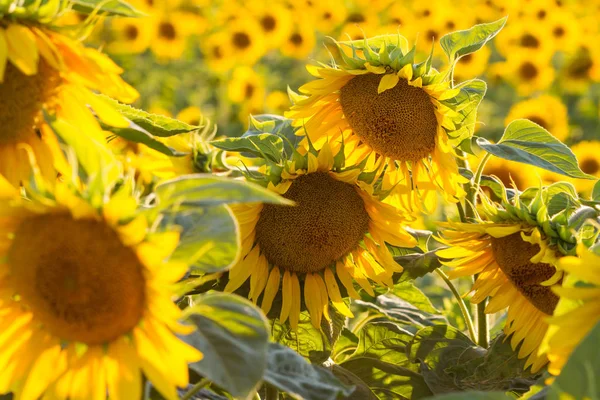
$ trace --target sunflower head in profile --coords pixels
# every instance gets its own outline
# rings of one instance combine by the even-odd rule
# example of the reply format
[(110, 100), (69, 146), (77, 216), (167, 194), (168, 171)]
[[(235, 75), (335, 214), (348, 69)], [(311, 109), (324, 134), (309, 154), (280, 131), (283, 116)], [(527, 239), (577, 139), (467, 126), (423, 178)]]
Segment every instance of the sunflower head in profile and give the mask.
[[(61, 10), (41, 6), (38, 1), (23, 9), (16, 7), (0, 14), (0, 112), (0, 175), (16, 186), (28, 179), (31, 170), (29, 159), (33, 155), (43, 174), (49, 179), (53, 179), (64, 168), (66, 163), (59, 149), (58, 140), (46, 123), (45, 115), (60, 118), (80, 130), (79, 134), (93, 137), (99, 140), (103, 137), (102, 130), (90, 108), (106, 124), (120, 127), (127, 126), (127, 121), (92, 91), (98, 91), (125, 102), (131, 102), (137, 98), (137, 92), (118, 77), (123, 71), (107, 57), (94, 49), (85, 48), (80, 42), (56, 31), (53, 22)], [(63, 9), (68, 2), (61, 2)]]
[(389, 198), (391, 202), (397, 196), (409, 194), (415, 198), (409, 203), (418, 205), (421, 211), (430, 212), (435, 208), (436, 193), (440, 193), (449, 201), (456, 202), (464, 193), (461, 184), (467, 181), (459, 173), (456, 161), (457, 153), (456, 146), (472, 134), (473, 126), (464, 126), (464, 109), (474, 110), (477, 105), (470, 96), (462, 96), (459, 88), (452, 88), (449, 73), (440, 73), (431, 66), (431, 59), (415, 64), (415, 49), (408, 50), (407, 40), (399, 35), (385, 35), (359, 41), (335, 42), (330, 48), (336, 60), (332, 65), (309, 66), (308, 71), (318, 79), (299, 87), (300, 94), (292, 94), (294, 104), (287, 116), (295, 120), (296, 126), (302, 127), (300, 134), (308, 135), (318, 149), (328, 137), (334, 139), (344, 138), (349, 158), (358, 162), (372, 152), (383, 158), (391, 177), (395, 177), (385, 189), (393, 189)]
[(575, 251), (575, 244), (570, 242), (572, 238), (560, 233), (550, 219), (542, 200), (547, 194), (546, 189), (539, 189), (534, 199), (528, 204), (516, 193), (510, 202), (505, 196), (500, 205), (495, 204), (482, 195), (481, 215), (471, 223), (448, 222), (444, 224), (438, 240), (447, 247), (436, 252), (444, 260), (442, 264), (451, 268), (449, 276), (453, 278), (476, 275), (471, 302), (479, 303), (490, 297), (484, 312), (495, 313), (507, 309), (507, 316), (504, 332), (509, 335), (512, 348), (518, 351), (518, 358), (526, 358), (525, 367), (536, 373), (547, 363), (546, 355), (537, 351), (548, 329), (547, 319), (552, 315), (560, 298), (552, 289), (562, 281), (563, 272), (556, 267), (557, 259), (564, 254)]
[(561, 286), (553, 287), (553, 291), (561, 298), (554, 315), (549, 321), (550, 327), (544, 341), (542, 349), (546, 351), (550, 362), (548, 371), (555, 376), (559, 374), (572, 352), (600, 320), (600, 255), (597, 247), (589, 249), (583, 244), (579, 244), (577, 248), (577, 257), (573, 256), (562, 257), (557, 264), (558, 268), (568, 274)]
[(233, 210), (239, 222), (242, 236), (242, 258), (230, 271), (226, 291), (235, 291), (249, 280), (249, 298), (256, 303), (260, 302), (262, 309), (268, 314), (277, 296), (281, 302), (279, 320), (283, 323), (288, 320), (293, 329), (297, 329), (301, 309), (308, 309), (314, 326), (319, 327), (323, 316), (329, 320), (329, 304), (346, 316), (353, 315), (342, 298), (344, 293), (356, 298), (358, 294), (354, 286), (355, 282), (369, 294), (374, 295), (373, 285), (392, 286), (392, 273), (402, 271), (402, 267), (395, 262), (386, 244), (403, 247), (415, 247), (415, 239), (402, 227), (406, 219), (394, 207), (381, 201), (382, 193), (374, 186), (361, 166), (349, 164), (345, 160), (343, 147), (326, 142), (318, 152), (312, 146), (303, 156), (296, 150), (292, 159), (278, 164), (266, 163), (260, 169), (264, 186), (290, 200), (292, 206), (252, 205), (234, 206)]
[(162, 395), (169, 399), (178, 399), (176, 387), (186, 387), (188, 383), (188, 363), (201, 359), (202, 354), (181, 341), (176, 335), (190, 333), (190, 327), (180, 324), (181, 311), (173, 302), (177, 282), (187, 272), (187, 265), (168, 260), (180, 240), (178, 231), (153, 229), (154, 223), (145, 215), (137, 213), (137, 202), (130, 194), (131, 188), (126, 185), (112, 195), (93, 193), (91, 187), (81, 192), (71, 182), (60, 181), (51, 189), (27, 189), (27, 199), (0, 193), (0, 259), (0, 322), (4, 328), (0, 340), (0, 393), (14, 392), (16, 398), (25, 399), (51, 398), (60, 399), (85, 399), (110, 397), (116, 399), (140, 399), (143, 386), (142, 375), (146, 377)]

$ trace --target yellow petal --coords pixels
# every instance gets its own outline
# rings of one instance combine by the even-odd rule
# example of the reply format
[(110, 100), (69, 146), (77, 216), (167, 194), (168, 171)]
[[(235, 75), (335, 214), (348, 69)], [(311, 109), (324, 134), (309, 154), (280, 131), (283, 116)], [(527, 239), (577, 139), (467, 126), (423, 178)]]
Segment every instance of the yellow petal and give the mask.
[(33, 75), (37, 73), (38, 69), (39, 54), (37, 49), (36, 40), (34, 35), (29, 28), (18, 24), (10, 24), (5, 32), (5, 35), (8, 46), (8, 58), (24, 75)]
[(0, 26), (0, 82), (3, 82), (7, 59), (8, 59), (8, 45), (5, 36), (5, 31)]
[(326, 268), (324, 273), (327, 290), (329, 295), (335, 308), (343, 315), (351, 318), (354, 316), (341, 297), (338, 284), (334, 275), (330, 268)]
[(284, 323), (287, 319), (290, 313), (292, 304), (292, 279), (290, 274), (288, 270), (285, 270), (283, 278), (282, 289), (282, 294), (283, 298), (281, 310), (279, 319), (281, 323)]
[(395, 87), (399, 81), (399, 76), (396, 74), (385, 74), (380, 81), (378, 88), (378, 94), (380, 94), (389, 89), (391, 89)]
[(270, 273), (264, 293), (261, 308), (265, 314), (268, 314), (272, 306), (272, 303), (279, 289), (280, 279), (280, 272), (278, 267), (273, 267)]
[(294, 273), (291, 274), (292, 280), (292, 303), (289, 318), (291, 326), (294, 331), (297, 331), (301, 305), (301, 291), (299, 281), (297, 275)]

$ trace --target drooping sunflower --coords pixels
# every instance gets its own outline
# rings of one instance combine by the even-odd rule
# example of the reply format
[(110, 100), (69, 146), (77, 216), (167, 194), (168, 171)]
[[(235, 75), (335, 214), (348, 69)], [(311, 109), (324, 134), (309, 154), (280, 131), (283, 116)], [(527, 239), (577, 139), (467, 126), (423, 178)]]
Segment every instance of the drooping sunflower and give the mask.
[[(465, 119), (455, 110), (459, 107), (476, 107), (456, 97), (461, 90), (451, 87), (448, 74), (442, 74), (424, 63), (417, 65), (409, 52), (406, 39), (399, 35), (387, 35), (360, 41), (363, 46), (356, 42), (336, 42), (333, 50), (338, 49), (336, 65), (308, 66), (309, 72), (318, 79), (299, 87), (300, 95), (293, 96), (294, 104), (287, 116), (295, 120), (294, 124), (302, 128), (300, 134), (308, 135), (318, 149), (327, 138), (337, 139), (343, 137), (349, 155), (358, 161), (373, 152), (384, 158), (387, 169), (385, 186), (392, 191), (388, 200), (418, 205), (422, 211), (431, 212), (435, 207), (436, 193), (441, 193), (446, 200), (456, 202), (464, 193), (461, 184), (467, 180), (460, 175), (457, 167), (455, 146), (473, 132), (460, 124)], [(407, 196), (407, 192), (414, 199), (394, 200), (399, 196)]]
[(28, 178), (31, 170), (29, 156), (34, 156), (43, 175), (50, 180), (54, 179), (59, 171), (64, 169), (64, 161), (56, 136), (47, 125), (44, 115), (55, 116), (82, 129), (81, 134), (103, 139), (102, 130), (90, 108), (105, 123), (116, 126), (126, 126), (128, 122), (92, 91), (98, 91), (124, 102), (131, 102), (137, 98), (137, 92), (118, 77), (123, 71), (105, 55), (93, 49), (84, 47), (81, 43), (53, 30), (52, 23), (57, 14), (39, 15), (40, 8), (19, 10), (19, 17), (39, 18), (43, 23), (23, 22), (7, 13), (0, 22), (0, 175), (16, 186)]
[(543, 127), (559, 140), (564, 142), (568, 138), (569, 132), (567, 108), (559, 98), (551, 95), (542, 95), (537, 97), (525, 100), (517, 103), (512, 106), (505, 120), (505, 126), (514, 120), (523, 118), (528, 119)]
[[(560, 302), (556, 313), (549, 321), (550, 326), (542, 348), (547, 351), (547, 355), (550, 362), (548, 370), (552, 375), (559, 375), (568, 358), (575, 348), (600, 320), (600, 255), (580, 244), (577, 249), (578, 257), (570, 256), (561, 258), (557, 264), (558, 268), (566, 272), (568, 276), (563, 285), (552, 288), (564, 300)], [(563, 307), (562, 302), (570, 302)]]
[(413, 247), (416, 240), (403, 229), (405, 217), (395, 208), (380, 201), (381, 193), (361, 175), (362, 167), (345, 163), (342, 149), (334, 155), (329, 143), (325, 143), (319, 151), (312, 149), (302, 156), (296, 152), (293, 161), (286, 161), (273, 167), (265, 165), (262, 169), (267, 175), (269, 189), (294, 202), (295, 206), (250, 205), (232, 206), (233, 211), (239, 221), (242, 238), (242, 255), (239, 262), (230, 269), (226, 291), (234, 291), (249, 280), (249, 298), (256, 303), (260, 302), (262, 309), (268, 314), (277, 295), (282, 301), (279, 319), (282, 323), (289, 320), (292, 329), (297, 329), (301, 307), (308, 309), (313, 324), (318, 327), (323, 316), (329, 320), (328, 307), (330, 303), (344, 316), (352, 315), (342, 298), (340, 283), (351, 297), (358, 298), (353, 283), (357, 283), (368, 293), (373, 295), (373, 284), (390, 286), (392, 274), (403, 269), (393, 259), (386, 243), (394, 246)]
[(498, 207), (481, 195), (483, 217), (474, 223), (446, 222), (438, 240), (449, 247), (437, 251), (437, 255), (445, 259), (442, 264), (452, 268), (448, 275), (453, 278), (478, 275), (472, 289), (473, 295), (470, 302), (477, 304), (491, 297), (484, 311), (491, 314), (507, 309), (507, 316), (504, 332), (509, 335), (512, 348), (518, 351), (518, 358), (527, 358), (525, 365), (533, 372), (539, 371), (547, 362), (546, 355), (537, 353), (548, 327), (547, 320), (553, 313), (560, 298), (551, 290), (562, 280), (563, 273), (555, 267), (557, 260), (566, 246), (557, 245), (557, 234), (548, 235), (549, 224), (547, 214), (540, 210), (543, 206), (540, 189), (537, 199), (527, 206), (516, 194), (513, 205), (504, 198), (502, 207)]
[(136, 213), (137, 202), (125, 187), (111, 196), (79, 192), (73, 184), (62, 181), (52, 190), (29, 190), (27, 201), (17, 195), (0, 199), (0, 259), (0, 323), (4, 329), (0, 339), (0, 393), (14, 392), (16, 398), (27, 400), (40, 398), (67, 399), (135, 399), (141, 398), (144, 375), (162, 395), (169, 399), (178, 399), (176, 387), (186, 387), (188, 383), (188, 363), (201, 359), (202, 353), (182, 342), (175, 334), (190, 334), (191, 328), (180, 323), (181, 311), (173, 302), (177, 282), (187, 272), (187, 264), (167, 261), (179, 242), (179, 232), (167, 229), (157, 232), (145, 215)]

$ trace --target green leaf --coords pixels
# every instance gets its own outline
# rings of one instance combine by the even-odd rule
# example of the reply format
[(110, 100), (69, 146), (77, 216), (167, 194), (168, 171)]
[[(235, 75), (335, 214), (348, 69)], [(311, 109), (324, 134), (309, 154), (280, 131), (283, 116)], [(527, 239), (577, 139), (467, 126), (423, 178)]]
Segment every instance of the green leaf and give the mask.
[(269, 133), (264, 133), (255, 135), (245, 136), (234, 138), (228, 138), (210, 142), (212, 145), (223, 150), (238, 152), (247, 152), (258, 157), (265, 157), (276, 163), (281, 161), (283, 154), (284, 144), (282, 138), (276, 135)]
[(470, 139), (474, 133), (476, 122), (478, 108), (487, 91), (487, 84), (482, 80), (474, 79), (461, 83), (455, 87), (461, 90), (458, 95), (451, 99), (444, 101), (450, 106), (456, 110), (462, 117), (459, 129), (451, 133), (453, 139), (461, 142), (461, 147), (469, 153), (473, 153), (471, 146), (472, 144)]
[(584, 173), (579, 168), (576, 157), (570, 149), (538, 124), (525, 119), (518, 119), (509, 124), (499, 142), (494, 144), (481, 137), (477, 139), (477, 144), (491, 154), (504, 159), (532, 165), (554, 172), (575, 178), (588, 179), (596, 179), (592, 176)]
[(341, 395), (345, 397), (351, 394), (355, 388), (346, 386), (337, 379), (332, 372), (322, 367), (310, 364), (301, 356), (289, 348), (277, 343), (269, 343), (267, 369), (264, 376), (264, 380), (268, 383), (296, 399), (327, 400), (335, 400)]
[[(202, 127), (188, 124), (179, 120), (161, 115), (152, 114), (119, 102), (105, 95), (98, 95), (106, 102), (124, 117), (131, 121), (133, 125), (129, 128), (140, 128), (144, 130), (149, 134), (153, 136), (163, 137), (167, 137), (194, 131)], [(113, 131), (109, 126), (109, 130)]]
[(571, 355), (559, 375), (550, 387), (547, 397), (548, 400), (571, 399), (596, 399), (600, 398), (600, 384), (597, 379), (600, 375), (600, 358), (597, 357), (598, 343), (600, 343), (600, 322), (592, 330), (577, 347)]
[(380, 400), (371, 390), (366, 383), (354, 374), (346, 369), (336, 364), (332, 364), (331, 369), (332, 373), (345, 384), (354, 386), (355, 389), (350, 396), (344, 398), (344, 400)]
[(238, 180), (206, 174), (193, 174), (175, 178), (156, 185), (155, 194), (157, 198), (158, 208), (163, 209), (175, 206), (180, 208), (193, 207), (200, 207), (217, 205), (262, 202), (291, 206), (292, 202), (256, 184)]
[[(404, 269), (400, 276), (399, 280), (402, 281), (414, 279), (424, 276), (442, 266), (434, 250), (424, 253), (411, 254), (399, 256), (395, 256), (394, 260), (400, 264)], [(394, 281), (399, 282), (395, 278)]]
[(302, 356), (309, 359), (313, 363), (320, 364), (326, 361), (331, 355), (331, 344), (326, 336), (312, 325), (311, 319), (307, 311), (300, 312), (298, 328), (297, 331), (293, 331), (288, 324), (281, 324), (278, 319), (272, 321), (272, 339), (276, 342), (291, 348)]
[(390, 323), (369, 323), (359, 331), (359, 344), (353, 355), (340, 364), (341, 367), (350, 372), (366, 384), (379, 399), (401, 399), (420, 398), (431, 394), (421, 375), (417, 371), (418, 366), (410, 362), (407, 356), (407, 346), (413, 338), (411, 333), (403, 330)]
[(494, 22), (476, 25), (469, 29), (449, 33), (441, 37), (440, 43), (450, 62), (452, 65), (460, 57), (476, 51), (482, 47), (490, 40), (496, 36), (505, 25), (507, 18), (506, 16)]
[(473, 400), (514, 400), (514, 396), (510, 396), (503, 392), (492, 392), (470, 391), (465, 391), (467, 392), (452, 393), (441, 395), (436, 396), (427, 398), (426, 400), (466, 400), (464, 399)]
[(89, 14), (97, 10), (100, 14), (117, 15), (127, 17), (139, 17), (145, 15), (137, 10), (131, 5), (124, 1), (118, 0), (71, 0), (72, 9), (81, 13)]
[(211, 293), (192, 296), (188, 319), (196, 325), (197, 329), (193, 334), (183, 337), (186, 342), (198, 349), (205, 355), (201, 361), (190, 364), (190, 368), (197, 373), (207, 378), (236, 397), (248, 398), (258, 387), (264, 375), (267, 365), (267, 354), (269, 333), (268, 322), (260, 310), (247, 300), (235, 295), (219, 293)]
[(126, 128), (121, 128), (111, 127), (101, 123), (103, 129), (109, 131), (118, 136), (132, 142), (139, 143), (168, 156), (182, 156), (187, 153), (182, 153), (164, 144), (156, 139), (146, 131), (142, 129), (138, 126), (134, 126)]
[[(170, 258), (175, 261), (182, 261), (189, 265), (192, 272), (212, 273), (226, 270), (237, 260), (240, 246), (240, 240), (237, 223), (229, 208), (224, 205), (219, 206), (198, 208), (181, 212), (171, 216), (172, 220), (167, 222), (182, 226), (181, 237), (177, 248)], [(165, 219), (169, 219), (168, 213)]]
[(594, 186), (592, 192), (592, 197), (591, 195), (592, 200), (596, 201), (600, 201), (600, 180), (598, 180)]

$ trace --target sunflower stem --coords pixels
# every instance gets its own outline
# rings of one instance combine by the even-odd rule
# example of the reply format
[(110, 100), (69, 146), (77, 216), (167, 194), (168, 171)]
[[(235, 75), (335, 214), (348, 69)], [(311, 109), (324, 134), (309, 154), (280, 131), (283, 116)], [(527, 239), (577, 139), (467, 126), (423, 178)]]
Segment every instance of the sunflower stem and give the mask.
[(482, 347), (486, 349), (489, 347), (489, 339), (490, 339), (488, 326), (489, 316), (485, 313), (485, 309), (487, 304), (487, 299), (486, 299), (477, 304), (477, 317), (478, 333), (478, 337), (477, 344)]
[(265, 400), (278, 400), (279, 398), (279, 393), (278, 389), (270, 385), (267, 385), (266, 388), (266, 393)]
[(447, 285), (450, 290), (453, 294), (457, 301), (463, 317), (466, 326), (467, 326), (470, 338), (475, 344), (477, 341), (477, 337), (475, 329), (474, 324), (469, 311), (463, 299), (460, 295), (458, 291), (449, 278), (441, 269), (437, 268), (435, 271), (444, 281)]
[(197, 383), (187, 392), (185, 393), (181, 399), (182, 400), (188, 400), (192, 399), (194, 395), (204, 388), (210, 384), (209, 380), (205, 378), (203, 378)]
[(491, 153), (486, 153), (479, 165), (473, 179), (473, 183), (470, 187), (472, 193), (469, 194), (469, 199), (473, 202), (473, 206), (476, 206), (477, 197), (480, 187), (481, 178), (483, 173), (483, 170), (487, 162), (491, 156)]

